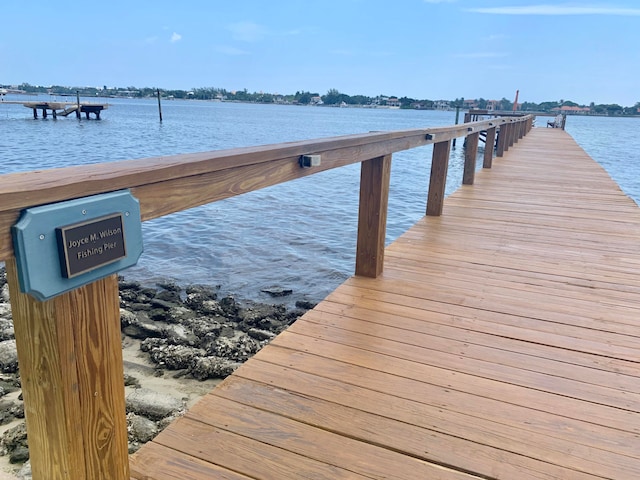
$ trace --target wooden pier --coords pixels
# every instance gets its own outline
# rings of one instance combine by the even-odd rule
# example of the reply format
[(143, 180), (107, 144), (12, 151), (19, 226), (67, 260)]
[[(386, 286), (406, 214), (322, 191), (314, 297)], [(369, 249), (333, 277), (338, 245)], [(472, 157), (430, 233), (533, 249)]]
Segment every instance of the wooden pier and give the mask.
[[(531, 118), (502, 119), (441, 128), (357, 135), (279, 145), (81, 167), (0, 177), (0, 257), (7, 261), (31, 447), (34, 478), (167, 480), (172, 479), (427, 479), (620, 480), (640, 478), (640, 209), (562, 129), (531, 128)], [(11, 245), (6, 233), (21, 209), (39, 195), (39, 204), (127, 187), (140, 201), (143, 220), (335, 167), (362, 161), (361, 194), (356, 275), (348, 280), (130, 459), (123, 456), (121, 383), (113, 381), (118, 370), (119, 320), (109, 305), (117, 305), (116, 275), (40, 304), (18, 291)], [(426, 216), (385, 250), (384, 239), (391, 152), (434, 143)], [(443, 201), (450, 141), (461, 135), (468, 137), (463, 187)], [(475, 150), (481, 130), (493, 135), (500, 129), (496, 159), (486, 150), (483, 170), (475, 175)], [(300, 155), (321, 155), (321, 166), (303, 169), (297, 164)], [(108, 363), (82, 359), (110, 358)]]
[(353, 277), (269, 345), (132, 458), (132, 477), (139, 480), (184, 478), (197, 479), (371, 478), (426, 479), (640, 479), (640, 210), (565, 132), (535, 129), (489, 171), (478, 176), (474, 187), (464, 187), (446, 200), (442, 217), (426, 217), (385, 251), (384, 272), (377, 278)]
[(102, 103), (72, 102), (59, 102), (47, 101), (43, 102), (37, 101), (3, 101), (2, 104), (20, 104), (27, 108), (32, 109), (34, 119), (38, 119), (38, 111), (40, 111), (43, 118), (47, 118), (49, 114), (54, 118), (61, 116), (65, 117), (75, 112), (76, 117), (80, 119), (83, 112), (88, 120), (90, 117), (90, 113), (94, 115), (96, 119), (100, 119), (100, 115), (102, 111), (108, 108), (108, 104)]

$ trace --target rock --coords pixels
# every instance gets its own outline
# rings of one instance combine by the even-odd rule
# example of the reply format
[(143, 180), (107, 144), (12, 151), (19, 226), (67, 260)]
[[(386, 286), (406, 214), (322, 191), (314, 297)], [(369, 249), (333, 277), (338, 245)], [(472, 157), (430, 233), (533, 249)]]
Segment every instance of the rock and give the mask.
[(138, 379), (135, 377), (129, 374), (125, 373), (124, 376), (124, 384), (125, 386), (140, 387), (140, 383)]
[(248, 335), (253, 338), (259, 341), (270, 340), (274, 338), (277, 335), (269, 331), (255, 328), (250, 328), (247, 332)]
[(222, 317), (216, 317), (210, 318), (200, 316), (187, 321), (186, 324), (198, 338), (202, 339), (206, 336), (210, 334), (214, 335), (215, 337), (219, 336), (224, 324), (220, 322), (226, 320)]
[(165, 302), (169, 304), (181, 304), (182, 300), (180, 294), (180, 289), (173, 291), (169, 291), (165, 290), (157, 293), (154, 300), (161, 301)]
[(241, 364), (238, 362), (233, 362), (229, 360), (217, 357), (200, 357), (195, 359), (190, 371), (194, 377), (199, 380), (205, 380), (211, 378), (225, 378), (235, 371)]
[(167, 316), (166, 321), (173, 323), (184, 323), (191, 320), (196, 317), (196, 313), (192, 310), (181, 305), (174, 307), (170, 309)]
[(22, 467), (18, 473), (17, 474), (18, 478), (21, 480), (31, 480), (32, 478), (32, 472), (30, 462), (31, 461), (27, 461)]
[(18, 370), (18, 360), (17, 353), (16, 344), (15, 340), (7, 340), (0, 342), (0, 370), (4, 373), (16, 373)]
[(128, 436), (130, 442), (134, 442), (145, 443), (152, 440), (157, 435), (159, 431), (157, 424), (153, 421), (145, 417), (133, 413), (127, 414)]
[[(14, 338), (14, 330), (13, 323), (11, 319), (11, 310), (9, 309), (6, 315), (2, 315), (2, 312), (0, 312), (0, 341), (10, 340)], [(2, 310), (2, 305), (5, 305), (0, 303), (0, 310)]]
[(286, 307), (283, 305), (253, 305), (249, 307), (241, 309), (238, 314), (238, 318), (247, 328), (254, 327), (270, 329), (271, 325), (276, 324), (280, 325), (283, 323), (277, 320), (286, 314)]
[(210, 355), (221, 357), (239, 362), (244, 362), (259, 350), (259, 345), (256, 341), (245, 334), (242, 334), (234, 338), (220, 337), (213, 343), (207, 353)]
[(231, 296), (226, 296), (218, 302), (223, 311), (225, 316), (229, 318), (236, 318), (240, 309), (235, 298)]
[(198, 312), (214, 314), (224, 314), (222, 309), (217, 301), (217, 292), (207, 287), (201, 286), (191, 286), (186, 289), (186, 297), (184, 304), (190, 308)]
[[(168, 311), (177, 306), (177, 303), (163, 300), (156, 298), (155, 298), (150, 301), (150, 305), (153, 307)], [(178, 304), (179, 302), (179, 297), (178, 299)]]
[(184, 326), (179, 324), (169, 324), (162, 331), (164, 337), (167, 339), (170, 344), (192, 346), (198, 344), (199, 340), (195, 334)]
[(299, 300), (295, 302), (295, 306), (298, 308), (305, 310), (310, 310), (314, 308), (318, 304), (309, 301), (303, 300)]
[(27, 437), (26, 424), (21, 422), (20, 424), (6, 431), (0, 438), (0, 445), (2, 448), (2, 454), (5, 455), (14, 451), (19, 447), (28, 448), (27, 443)]
[(13, 464), (19, 463), (23, 463), (29, 459), (29, 451), (27, 447), (22, 446), (18, 446), (14, 451), (10, 453), (9, 462)]
[[(133, 338), (141, 339), (145, 339), (149, 337), (162, 337), (162, 329), (166, 327), (165, 323), (152, 321), (145, 312), (141, 312), (133, 313), (123, 309), (121, 309), (121, 324), (124, 328), (122, 330), (125, 334)], [(123, 315), (123, 310), (129, 314)]]
[(9, 288), (8, 284), (5, 284), (1, 287), (0, 292), (0, 297), (4, 303), (9, 303), (10, 301), (9, 292)]
[(294, 290), (281, 287), (270, 287), (262, 289), (261, 288), (261, 292), (267, 293), (269, 295), (273, 297), (281, 297), (290, 295), (294, 292), (292, 291)]
[(150, 358), (161, 367), (173, 370), (185, 369), (190, 367), (196, 357), (204, 356), (206, 353), (204, 350), (197, 348), (179, 345), (167, 345), (154, 348), (150, 351)]
[(154, 349), (160, 347), (168, 345), (168, 340), (161, 338), (149, 338), (140, 343), (140, 348), (142, 352), (150, 353)]
[(126, 396), (126, 401), (127, 411), (146, 417), (152, 420), (158, 420), (181, 411), (184, 409), (183, 400), (146, 389), (143, 388), (139, 389), (135, 389)]

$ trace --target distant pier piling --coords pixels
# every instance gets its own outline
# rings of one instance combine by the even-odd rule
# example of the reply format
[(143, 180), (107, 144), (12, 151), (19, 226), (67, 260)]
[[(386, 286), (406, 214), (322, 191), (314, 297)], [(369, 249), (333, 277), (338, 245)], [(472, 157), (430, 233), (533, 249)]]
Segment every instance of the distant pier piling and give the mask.
[(161, 98), (160, 91), (161, 90), (157, 89), (157, 96), (158, 106), (159, 116), (159, 120), (162, 124), (163, 119), (162, 117)]

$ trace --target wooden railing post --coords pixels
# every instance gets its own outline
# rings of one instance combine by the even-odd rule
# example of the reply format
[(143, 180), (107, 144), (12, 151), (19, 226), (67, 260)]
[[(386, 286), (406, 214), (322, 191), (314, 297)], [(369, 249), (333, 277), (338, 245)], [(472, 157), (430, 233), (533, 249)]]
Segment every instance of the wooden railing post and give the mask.
[(465, 158), (463, 175), (463, 179), (462, 183), (465, 185), (473, 185), (475, 177), (476, 161), (479, 139), (479, 132), (475, 132), (467, 136), (465, 146)]
[(492, 166), (493, 153), (496, 134), (496, 127), (486, 129), (486, 133), (485, 148), (483, 162), (483, 168), (491, 168)]
[(374, 278), (383, 272), (385, 240), (391, 164), (392, 156), (387, 155), (362, 162), (361, 167), (360, 199), (355, 274)]
[(446, 182), (448, 168), (450, 149), (450, 140), (434, 143), (433, 148), (431, 171), (426, 212), (430, 216), (440, 216), (442, 213), (445, 194)]
[(526, 135), (525, 128), (525, 121), (523, 120), (519, 120), (518, 125), (518, 138), (521, 139)]
[(59, 480), (129, 479), (128, 452), (117, 276), (113, 275), (43, 302), (38, 301), (20, 291), (15, 258), (10, 258), (6, 263), (28, 434), (31, 465), (34, 479)]
[(509, 137), (508, 135), (509, 144), (508, 142), (509, 147), (513, 146), (516, 141), (516, 136), (517, 138), (516, 131), (516, 126), (515, 122), (511, 121), (509, 124)]
[(496, 157), (502, 157), (507, 149), (507, 124), (503, 123), (500, 127), (496, 151)]

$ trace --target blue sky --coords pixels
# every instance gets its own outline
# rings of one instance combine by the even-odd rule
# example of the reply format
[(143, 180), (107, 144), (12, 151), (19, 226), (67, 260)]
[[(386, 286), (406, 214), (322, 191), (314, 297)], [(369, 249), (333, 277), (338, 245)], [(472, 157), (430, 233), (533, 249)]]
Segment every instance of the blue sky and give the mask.
[(207, 87), (285, 93), (306, 90), (323, 94), (332, 88), (348, 94), (407, 96), (422, 99), (487, 98), (512, 98), (519, 88), (521, 101), (573, 100), (579, 103), (617, 103), (627, 107), (640, 101), (640, 3), (636, 0), (583, 1), (565, 2), (526, 0), (306, 0), (166, 1), (142, 2), (115, 0), (96, 2), (59, 0), (54, 2), (4, 2), (0, 11), (0, 84), (30, 83), (37, 85), (152, 87), (184, 89)]

